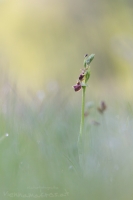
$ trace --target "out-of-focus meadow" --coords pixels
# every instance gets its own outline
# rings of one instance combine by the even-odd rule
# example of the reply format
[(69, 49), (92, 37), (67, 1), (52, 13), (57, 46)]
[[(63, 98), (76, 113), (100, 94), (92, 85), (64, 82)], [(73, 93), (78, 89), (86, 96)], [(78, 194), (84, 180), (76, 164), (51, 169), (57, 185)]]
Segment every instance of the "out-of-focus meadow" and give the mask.
[[(103, 200), (118, 200), (133, 199), (132, 187), (133, 183), (133, 108), (132, 104), (133, 94), (133, 67), (133, 2), (130, 0), (125, 1), (119, 0), (85, 0), (81, 1), (43, 0), (0, 0), (0, 178), (0, 198), (4, 200), (11, 199), (52, 199), (50, 198), (76, 200), (80, 199)], [(80, 118), (81, 92), (75, 93), (72, 88), (79, 76), (80, 70), (83, 66), (83, 60), (86, 53), (90, 54), (95, 52), (95, 58), (91, 65), (91, 77), (87, 88), (86, 101), (93, 101), (94, 106), (89, 111), (88, 115), (85, 120), (84, 153), (84, 158), (83, 169), (80, 168), (78, 161), (77, 139), (79, 134)], [(107, 104), (107, 109), (104, 114), (98, 113), (97, 108), (101, 100), (105, 100)]]
[(111, 97), (113, 96), (131, 98), (133, 93), (132, 86), (132, 78), (133, 72), (132, 68), (133, 62), (132, 54), (133, 46), (133, 30), (132, 23), (133, 15), (132, 8), (133, 4), (130, 0), (124, 1), (108, 1), (101, 0), (99, 1), (88, 0), (80, 1), (55, 1), (41, 0), (35, 1), (27, 0), (23, 1), (19, 0), (0, 0), (0, 61), (1, 69), (6, 70), (11, 81), (17, 83), (18, 89), (26, 93), (30, 90), (34, 91), (43, 90), (47, 93), (55, 87), (64, 88), (70, 90), (82, 65), (83, 56), (87, 53), (95, 53), (96, 55), (92, 71), (92, 77), (90, 81), (91, 91), (96, 97), (100, 97), (107, 96), (107, 92), (110, 91)]

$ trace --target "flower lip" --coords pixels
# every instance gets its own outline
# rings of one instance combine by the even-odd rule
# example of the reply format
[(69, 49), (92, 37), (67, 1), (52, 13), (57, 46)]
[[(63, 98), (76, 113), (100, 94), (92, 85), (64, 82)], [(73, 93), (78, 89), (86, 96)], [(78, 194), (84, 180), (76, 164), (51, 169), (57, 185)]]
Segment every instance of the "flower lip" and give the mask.
[(75, 91), (75, 92), (80, 90), (81, 88), (82, 87), (80, 82), (77, 82), (77, 84), (73, 86), (73, 87)]

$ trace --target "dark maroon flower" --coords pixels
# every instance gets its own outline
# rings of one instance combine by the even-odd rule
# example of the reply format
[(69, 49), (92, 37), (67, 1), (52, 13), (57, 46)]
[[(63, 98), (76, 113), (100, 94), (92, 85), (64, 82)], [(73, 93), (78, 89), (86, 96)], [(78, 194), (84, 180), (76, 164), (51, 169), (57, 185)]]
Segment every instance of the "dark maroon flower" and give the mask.
[(101, 108), (104, 110), (106, 110), (106, 106), (107, 107), (104, 101), (102, 101), (101, 104)]
[(103, 113), (106, 109), (107, 107), (104, 101), (102, 101), (100, 107), (97, 108), (100, 113)]
[(81, 74), (80, 73), (79, 80), (82, 81), (85, 75), (84, 72)]
[(73, 87), (75, 91), (75, 92), (80, 90), (81, 88), (82, 87), (80, 82), (77, 82), (77, 84), (73, 86)]

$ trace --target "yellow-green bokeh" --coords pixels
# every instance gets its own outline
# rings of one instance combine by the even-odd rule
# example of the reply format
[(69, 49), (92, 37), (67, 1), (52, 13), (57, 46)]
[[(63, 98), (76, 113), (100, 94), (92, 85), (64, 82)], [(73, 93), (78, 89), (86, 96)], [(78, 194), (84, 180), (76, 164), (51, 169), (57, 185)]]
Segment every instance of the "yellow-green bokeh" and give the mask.
[(58, 83), (61, 88), (65, 86), (71, 89), (71, 87), (75, 82), (80, 72), (80, 68), (82, 68), (83, 56), (86, 53), (95, 53), (96, 55), (93, 63), (92, 74), (90, 81), (91, 89), (95, 95), (106, 96), (109, 90), (113, 95), (118, 94), (119, 97), (131, 98), (133, 93), (132, 86), (132, 80), (133, 72), (132, 68), (133, 60), (132, 56), (133, 46), (133, 34), (132, 17), (133, 19), (132, 4), (130, 1), (123, 1), (87, 0), (76, 2), (78, 1), (64, 1), (58, 0), (54, 1), (43, 0), (33, 1), (29, 0), (25, 1), (19, 0), (4, 0), (0, 2), (0, 58), (1, 68), (5, 69), (12, 82), (16, 82), (19, 91), (26, 91), (29, 89), (33, 91), (44, 90), (52, 82)]

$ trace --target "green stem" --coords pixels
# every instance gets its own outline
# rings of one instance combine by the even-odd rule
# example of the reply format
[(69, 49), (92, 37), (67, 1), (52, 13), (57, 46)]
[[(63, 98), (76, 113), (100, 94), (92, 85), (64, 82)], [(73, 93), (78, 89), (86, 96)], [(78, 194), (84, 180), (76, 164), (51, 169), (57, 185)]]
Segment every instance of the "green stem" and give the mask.
[(83, 153), (83, 138), (84, 124), (84, 116), (85, 102), (85, 94), (86, 86), (83, 86), (82, 89), (82, 103), (81, 112), (81, 116), (80, 131), (78, 140), (78, 144), (79, 154), (82, 155)]
[(80, 135), (82, 136), (83, 135), (84, 123), (84, 117), (85, 103), (85, 91), (86, 87), (83, 87), (82, 90), (82, 103), (81, 114), (81, 118), (80, 131)]

